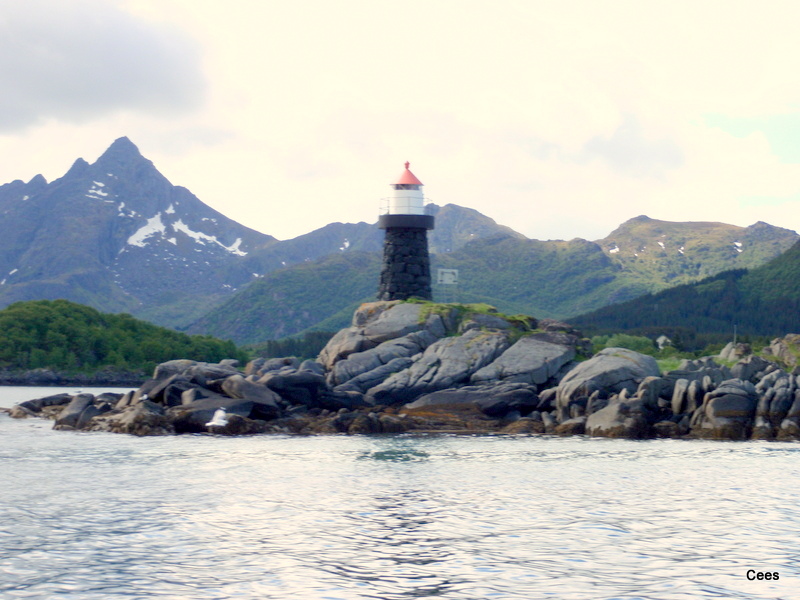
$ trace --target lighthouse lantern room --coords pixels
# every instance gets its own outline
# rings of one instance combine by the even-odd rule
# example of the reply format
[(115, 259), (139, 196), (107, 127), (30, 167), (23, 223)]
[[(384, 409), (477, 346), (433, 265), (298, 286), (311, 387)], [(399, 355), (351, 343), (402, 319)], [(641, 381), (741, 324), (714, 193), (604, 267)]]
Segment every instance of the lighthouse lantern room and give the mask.
[(409, 170), (410, 162), (405, 162), (405, 169), (396, 183), (391, 184), (391, 195), (389, 198), (389, 212), (395, 214), (425, 214), (424, 205), (424, 198), (422, 190), (423, 183)]
[(430, 300), (432, 296), (431, 289), (430, 266), (427, 238), (427, 231), (434, 228), (434, 216), (426, 213), (422, 188), (424, 184), (409, 170), (410, 162), (405, 162), (405, 169), (391, 187), (391, 195), (385, 201), (384, 214), (380, 215), (378, 226), (385, 231), (383, 264), (378, 294), (378, 300), (402, 300), (414, 297)]

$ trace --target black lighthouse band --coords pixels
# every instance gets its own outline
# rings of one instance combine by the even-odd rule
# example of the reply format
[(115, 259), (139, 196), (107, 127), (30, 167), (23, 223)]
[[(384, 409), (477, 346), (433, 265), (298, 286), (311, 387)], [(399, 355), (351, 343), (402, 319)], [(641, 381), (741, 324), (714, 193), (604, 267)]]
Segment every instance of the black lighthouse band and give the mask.
[(378, 294), (378, 300), (403, 300), (411, 298), (432, 299), (430, 265), (427, 236), (427, 231), (434, 229), (434, 217), (426, 213), (421, 181), (409, 170), (409, 162), (405, 162), (405, 169), (395, 183), (391, 184), (391, 195), (387, 200), (387, 211), (379, 217), (378, 227), (385, 230), (383, 261)]

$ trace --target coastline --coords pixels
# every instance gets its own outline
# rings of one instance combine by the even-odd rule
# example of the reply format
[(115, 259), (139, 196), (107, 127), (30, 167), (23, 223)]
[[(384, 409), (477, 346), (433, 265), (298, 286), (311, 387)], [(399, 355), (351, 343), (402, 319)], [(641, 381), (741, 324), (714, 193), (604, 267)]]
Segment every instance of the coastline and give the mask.
[(147, 373), (124, 371), (108, 368), (92, 373), (68, 373), (47, 369), (39, 369), (23, 371), (15, 370), (0, 370), (0, 386), (21, 386), (44, 387), (79, 386), (88, 387), (126, 387), (130, 386), (139, 387), (148, 377)]
[(207, 433), (226, 435), (279, 434), (365, 434), (445, 431), (449, 432), (576, 435), (627, 439), (692, 438), (731, 440), (800, 440), (800, 368), (794, 360), (800, 334), (776, 338), (760, 357), (744, 345), (729, 344), (719, 356), (683, 360), (677, 368), (663, 373), (653, 357), (620, 347), (606, 347), (592, 355), (588, 340), (566, 323), (500, 314), (480, 306), (388, 302), (364, 303), (354, 314), (352, 326), (335, 334), (315, 360), (300, 360), (294, 357), (253, 359), (242, 370), (234, 358), (211, 364), (182, 358), (158, 364), (150, 378), (112, 370), (79, 377), (42, 370), (16, 375), (12, 380), (27, 385), (133, 385), (136, 389), (120, 393), (74, 393), (52, 394), (20, 403), (8, 413), (15, 418), (35, 416), (55, 419), (54, 429), (114, 432), (140, 436)]

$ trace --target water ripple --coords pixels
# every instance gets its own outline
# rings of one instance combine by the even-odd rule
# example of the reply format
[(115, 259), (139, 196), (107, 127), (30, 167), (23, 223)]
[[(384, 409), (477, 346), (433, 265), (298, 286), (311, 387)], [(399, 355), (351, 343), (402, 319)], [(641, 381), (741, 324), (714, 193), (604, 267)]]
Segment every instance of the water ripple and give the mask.
[[(235, 438), (200, 436), (149, 439), (54, 432), (41, 422), (0, 420), (0, 594), (3, 598), (134, 599), (372, 599), (389, 600), (434, 597), (448, 600), (645, 598), (649, 600), (794, 598), (800, 574), (799, 444), (689, 442), (673, 440), (641, 442), (563, 438), (480, 436), (271, 437)], [(781, 573), (778, 581), (747, 581), (747, 569)]]

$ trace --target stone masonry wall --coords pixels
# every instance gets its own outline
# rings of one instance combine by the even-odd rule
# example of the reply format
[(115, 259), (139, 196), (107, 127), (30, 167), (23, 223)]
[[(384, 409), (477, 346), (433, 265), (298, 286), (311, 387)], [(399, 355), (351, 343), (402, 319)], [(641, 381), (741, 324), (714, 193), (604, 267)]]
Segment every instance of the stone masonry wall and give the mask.
[(387, 228), (385, 234), (383, 261), (377, 300), (403, 300), (413, 297), (432, 300), (429, 252), (428, 254), (427, 230), (422, 228)]

